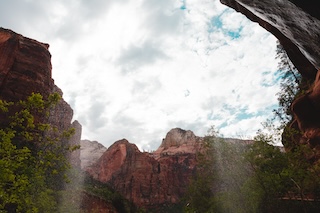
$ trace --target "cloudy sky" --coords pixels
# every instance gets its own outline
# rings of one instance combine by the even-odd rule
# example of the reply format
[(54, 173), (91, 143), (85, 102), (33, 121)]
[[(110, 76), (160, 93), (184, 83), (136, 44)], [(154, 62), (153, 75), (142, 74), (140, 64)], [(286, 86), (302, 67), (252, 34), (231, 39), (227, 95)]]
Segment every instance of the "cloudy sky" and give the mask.
[(8, 28), (33, 39), (50, 44), (50, 51), (52, 55), (53, 75), (55, 82), (64, 92), (64, 99), (74, 108), (74, 119), (79, 120), (83, 127), (83, 139), (97, 140), (108, 147), (116, 140), (125, 138), (134, 143), (142, 150), (153, 150), (157, 148), (168, 131), (175, 127), (192, 130), (196, 135), (203, 136), (210, 126), (214, 125), (226, 137), (252, 138), (265, 120), (272, 115), (272, 109), (277, 106), (276, 94), (278, 90), (276, 79), (277, 62), (275, 58), (276, 39), (259, 26), (215, 0), (77, 0), (0, 0), (0, 27)]

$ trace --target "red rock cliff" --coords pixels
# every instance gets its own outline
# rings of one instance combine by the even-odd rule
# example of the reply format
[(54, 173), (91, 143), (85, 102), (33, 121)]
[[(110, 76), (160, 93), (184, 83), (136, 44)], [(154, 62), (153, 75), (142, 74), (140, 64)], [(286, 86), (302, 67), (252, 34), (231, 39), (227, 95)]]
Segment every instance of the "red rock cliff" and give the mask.
[[(25, 37), (10, 30), (0, 28), (0, 98), (9, 101), (15, 101), (22, 100), (31, 95), (32, 92), (41, 94), (45, 97), (54, 92), (58, 92), (62, 97), (62, 92), (54, 83), (51, 73), (52, 69), (51, 60), (51, 56), (48, 50), (49, 45)], [(76, 121), (72, 123), (73, 111), (69, 105), (62, 99), (52, 111), (48, 122), (59, 129), (64, 130), (70, 128), (75, 128), (76, 132), (69, 142), (72, 145), (80, 145), (81, 129), (81, 125)], [(73, 164), (80, 167), (80, 150), (72, 153), (71, 159)]]
[(88, 173), (96, 179), (102, 182), (108, 182), (118, 192), (137, 205), (149, 208), (168, 203), (177, 203), (185, 193), (190, 180), (195, 171), (197, 144), (201, 142), (200, 138), (195, 136), (191, 131), (186, 131), (179, 129), (173, 129), (168, 134), (157, 151), (153, 153), (140, 152), (138, 148), (124, 139), (116, 142), (104, 153), (97, 163), (87, 169)]

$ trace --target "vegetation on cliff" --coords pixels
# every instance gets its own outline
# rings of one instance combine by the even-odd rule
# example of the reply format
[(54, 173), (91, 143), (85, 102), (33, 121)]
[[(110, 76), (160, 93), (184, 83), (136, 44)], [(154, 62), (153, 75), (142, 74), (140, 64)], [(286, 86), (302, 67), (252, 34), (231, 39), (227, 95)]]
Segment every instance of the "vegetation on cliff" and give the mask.
[(49, 96), (45, 101), (40, 94), (33, 94), (26, 99), (15, 103), (0, 100), (0, 115), (1, 119), (0, 136), (0, 212), (57, 212), (58, 202), (58, 191), (63, 189), (64, 183), (68, 180), (65, 173), (70, 167), (66, 154), (79, 147), (71, 147), (66, 143), (61, 142), (66, 140), (73, 134), (74, 130), (70, 129), (60, 132), (46, 121), (49, 115), (50, 111), (60, 99), (59, 95), (55, 93)]
[(99, 181), (94, 179), (90, 176), (87, 174), (83, 174), (84, 176), (84, 184), (83, 188), (86, 193), (101, 199), (107, 203), (110, 203), (117, 212), (122, 213), (130, 213), (128, 212), (135, 213), (142, 212), (142, 210), (140, 210), (132, 203), (126, 199), (112, 188), (111, 186), (106, 183), (103, 183)]

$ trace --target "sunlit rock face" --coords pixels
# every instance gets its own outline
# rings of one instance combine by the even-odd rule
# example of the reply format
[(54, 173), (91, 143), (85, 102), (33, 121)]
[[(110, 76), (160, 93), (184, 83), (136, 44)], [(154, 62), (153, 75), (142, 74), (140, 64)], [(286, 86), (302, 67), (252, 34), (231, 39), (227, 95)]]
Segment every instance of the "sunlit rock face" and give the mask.
[[(62, 92), (54, 83), (51, 73), (52, 69), (51, 62), (51, 56), (48, 50), (49, 45), (25, 37), (10, 30), (0, 28), (0, 98), (9, 101), (16, 101), (25, 99), (33, 93), (39, 93), (46, 98), (50, 93), (57, 92), (62, 96)], [(75, 134), (71, 139), (67, 141), (71, 145), (79, 145), (81, 134), (81, 125), (76, 121), (72, 122), (73, 111), (69, 105), (62, 99), (52, 111), (49, 120), (43, 120), (47, 118), (38, 118), (56, 127), (61, 131), (70, 128), (75, 128)], [(73, 165), (80, 166), (80, 149), (70, 155)]]
[(81, 168), (84, 169), (89, 166), (93, 164), (98, 161), (98, 160), (103, 154), (107, 149), (107, 148), (103, 146), (103, 145), (96, 141), (83, 140), (82, 139), (80, 143), (81, 147), (80, 150)]
[(186, 153), (190, 153), (194, 154), (200, 150), (203, 144), (203, 138), (195, 136), (193, 132), (189, 130), (188, 131), (180, 129), (181, 128), (174, 128), (168, 132), (166, 136), (163, 140), (161, 145), (160, 146), (153, 154), (154, 157), (157, 158), (164, 155), (172, 155)]
[(311, 83), (305, 87), (306, 92), (292, 103), (292, 108), (294, 115), (294, 120), (289, 126), (294, 129), (298, 132), (290, 137), (284, 136), (284, 145), (289, 148), (300, 143), (309, 144), (315, 150), (315, 156), (309, 156), (310, 158), (320, 159), (320, 146), (320, 82), (317, 72), (320, 68), (320, 12), (319, 1), (315, 0), (283, 0), (279, 1), (275, 0), (219, 0), (223, 3), (248, 17), (251, 20), (258, 23), (264, 28), (277, 37), (285, 49), (293, 63), (302, 75), (306, 81)]
[(162, 205), (168, 203), (178, 203), (185, 192), (192, 176), (195, 172), (196, 158), (195, 148), (200, 140), (190, 131), (186, 131), (179, 129), (174, 129), (169, 132), (158, 150), (154, 153), (140, 152), (136, 145), (130, 143), (125, 139), (115, 142), (101, 157), (96, 164), (86, 169), (91, 176), (100, 181), (109, 183), (118, 192), (137, 205), (150, 208)]

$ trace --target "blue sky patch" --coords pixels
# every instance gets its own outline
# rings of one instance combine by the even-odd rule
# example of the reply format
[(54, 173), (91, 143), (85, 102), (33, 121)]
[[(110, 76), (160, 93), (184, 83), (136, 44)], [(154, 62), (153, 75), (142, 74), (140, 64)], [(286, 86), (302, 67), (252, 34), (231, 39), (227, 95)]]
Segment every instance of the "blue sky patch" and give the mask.
[(224, 122), (217, 127), (218, 130), (228, 126), (228, 123), (226, 122)]
[(247, 108), (243, 108), (245, 109), (241, 109), (239, 113), (237, 113), (236, 118), (238, 120), (242, 120), (250, 118), (255, 115), (253, 113), (249, 113), (245, 112), (247, 111)]
[(221, 15), (217, 16), (215, 16), (211, 18), (210, 23), (208, 25), (208, 32), (211, 33), (219, 29), (222, 29), (222, 24), (223, 26), (221, 19), (220, 20)]
[(186, 1), (184, 0), (180, 1), (182, 2), (182, 6), (180, 6), (181, 11), (182, 10), (185, 10), (187, 8), (186, 5)]
[(233, 39), (237, 39), (241, 37), (241, 35), (242, 27), (241, 27), (236, 31), (229, 31), (225, 30), (226, 34)]
[[(272, 81), (267, 81), (261, 82), (261, 85), (264, 87), (268, 87), (275, 86), (273, 85), (279, 84), (280, 81), (283, 76), (282, 75), (280, 71), (276, 71), (278, 72), (274, 72), (272, 76)], [(270, 75), (270, 71), (266, 71), (261, 74), (263, 75)]]
[(212, 17), (209, 23), (208, 24), (208, 33), (212, 33), (216, 31), (221, 31), (227, 36), (232, 38), (233, 39), (237, 39), (241, 37), (241, 34), (243, 27), (240, 27), (236, 30), (229, 30), (225, 28), (223, 28), (223, 23), (221, 19), (221, 15), (222, 16), (224, 12), (220, 14), (220, 15)]

